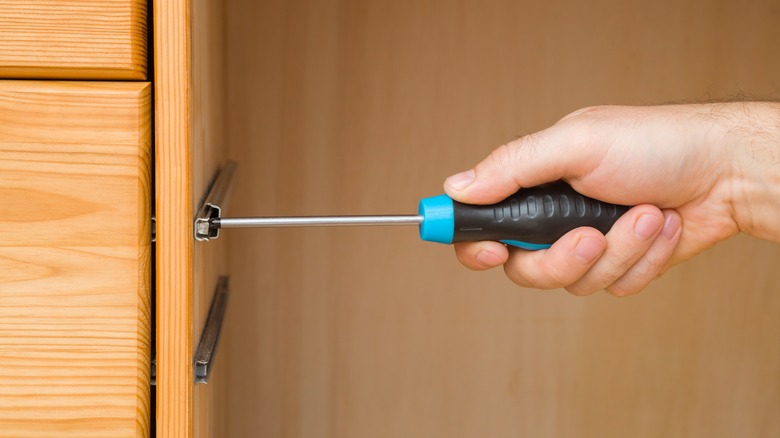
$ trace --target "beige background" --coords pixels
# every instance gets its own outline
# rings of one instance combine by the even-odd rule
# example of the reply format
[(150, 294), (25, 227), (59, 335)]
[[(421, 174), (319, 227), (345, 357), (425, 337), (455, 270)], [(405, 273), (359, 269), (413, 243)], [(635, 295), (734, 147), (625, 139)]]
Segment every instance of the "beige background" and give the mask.
[[(223, 435), (275, 437), (537, 437), (780, 436), (780, 247), (740, 236), (671, 271), (637, 298), (615, 299), (603, 294), (582, 298), (515, 287), (499, 270), (479, 274), (460, 267), (447, 246), (420, 242), (414, 229), (230, 230), (227, 234), (233, 287), (222, 359), (224, 389), (228, 392)], [(420, 197), (438, 194), (445, 176), (468, 168), (501, 143), (545, 127), (572, 110), (594, 104), (645, 104), (727, 97), (740, 93), (780, 99), (780, 5), (775, 1), (487, 1), (335, 0), (281, 1), (232, 0), (227, 3), (225, 40), (227, 137), (230, 155), (241, 163), (230, 215), (403, 213), (414, 211)]]

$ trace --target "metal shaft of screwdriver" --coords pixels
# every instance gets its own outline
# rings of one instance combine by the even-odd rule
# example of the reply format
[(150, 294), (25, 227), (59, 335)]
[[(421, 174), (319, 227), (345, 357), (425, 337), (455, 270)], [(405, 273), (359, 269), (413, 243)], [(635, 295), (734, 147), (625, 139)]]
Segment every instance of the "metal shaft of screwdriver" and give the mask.
[(420, 225), (423, 221), (423, 215), (394, 215), (372, 216), (325, 216), (291, 217), (261, 217), (239, 218), (214, 218), (212, 224), (218, 228), (245, 228), (268, 227), (325, 227), (348, 226), (386, 226), (409, 225)]

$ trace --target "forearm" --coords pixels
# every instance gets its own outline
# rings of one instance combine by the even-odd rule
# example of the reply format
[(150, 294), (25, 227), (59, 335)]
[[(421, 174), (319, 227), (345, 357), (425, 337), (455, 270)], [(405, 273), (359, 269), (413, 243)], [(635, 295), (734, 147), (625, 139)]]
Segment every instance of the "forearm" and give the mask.
[(763, 239), (780, 243), (780, 103), (752, 102), (733, 105), (731, 116), (733, 125), (729, 130), (729, 136), (738, 152), (735, 162), (735, 177), (732, 183), (732, 201), (734, 218), (742, 232)]

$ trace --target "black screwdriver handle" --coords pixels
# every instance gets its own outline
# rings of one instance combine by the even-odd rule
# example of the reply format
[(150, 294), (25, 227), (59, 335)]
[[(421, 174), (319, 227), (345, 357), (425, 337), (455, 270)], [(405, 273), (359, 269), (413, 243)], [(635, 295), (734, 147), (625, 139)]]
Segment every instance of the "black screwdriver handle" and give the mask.
[(530, 188), (524, 188), (502, 201), (491, 205), (472, 205), (453, 201), (454, 225), (452, 242), (494, 240), (532, 249), (539, 249), (549, 246), (569, 231), (584, 226), (596, 228), (606, 235), (613, 225), (630, 207), (602, 202), (580, 194), (565, 182), (559, 181)]

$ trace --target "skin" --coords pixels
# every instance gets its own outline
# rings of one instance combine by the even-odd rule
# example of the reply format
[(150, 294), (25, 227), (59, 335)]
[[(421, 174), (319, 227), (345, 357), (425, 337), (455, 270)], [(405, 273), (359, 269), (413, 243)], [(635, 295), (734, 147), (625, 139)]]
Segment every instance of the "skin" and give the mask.
[(500, 201), (520, 189), (562, 179), (582, 194), (604, 201), (635, 206), (622, 216), (606, 236), (591, 228), (578, 228), (568, 233), (547, 250), (526, 251), (494, 242), (475, 242), (455, 244), (457, 258), (470, 269), (483, 270), (503, 265), (508, 278), (521, 286), (545, 289), (563, 288), (575, 295), (586, 295), (605, 289), (616, 297), (636, 294), (672, 266), (690, 258), (723, 240), (742, 232), (780, 244), (780, 102), (732, 103), (639, 107), (608, 106), (585, 108), (568, 115), (551, 127), (499, 147), (474, 168), (448, 178), (444, 185), (446, 194), (463, 203), (488, 204)]

